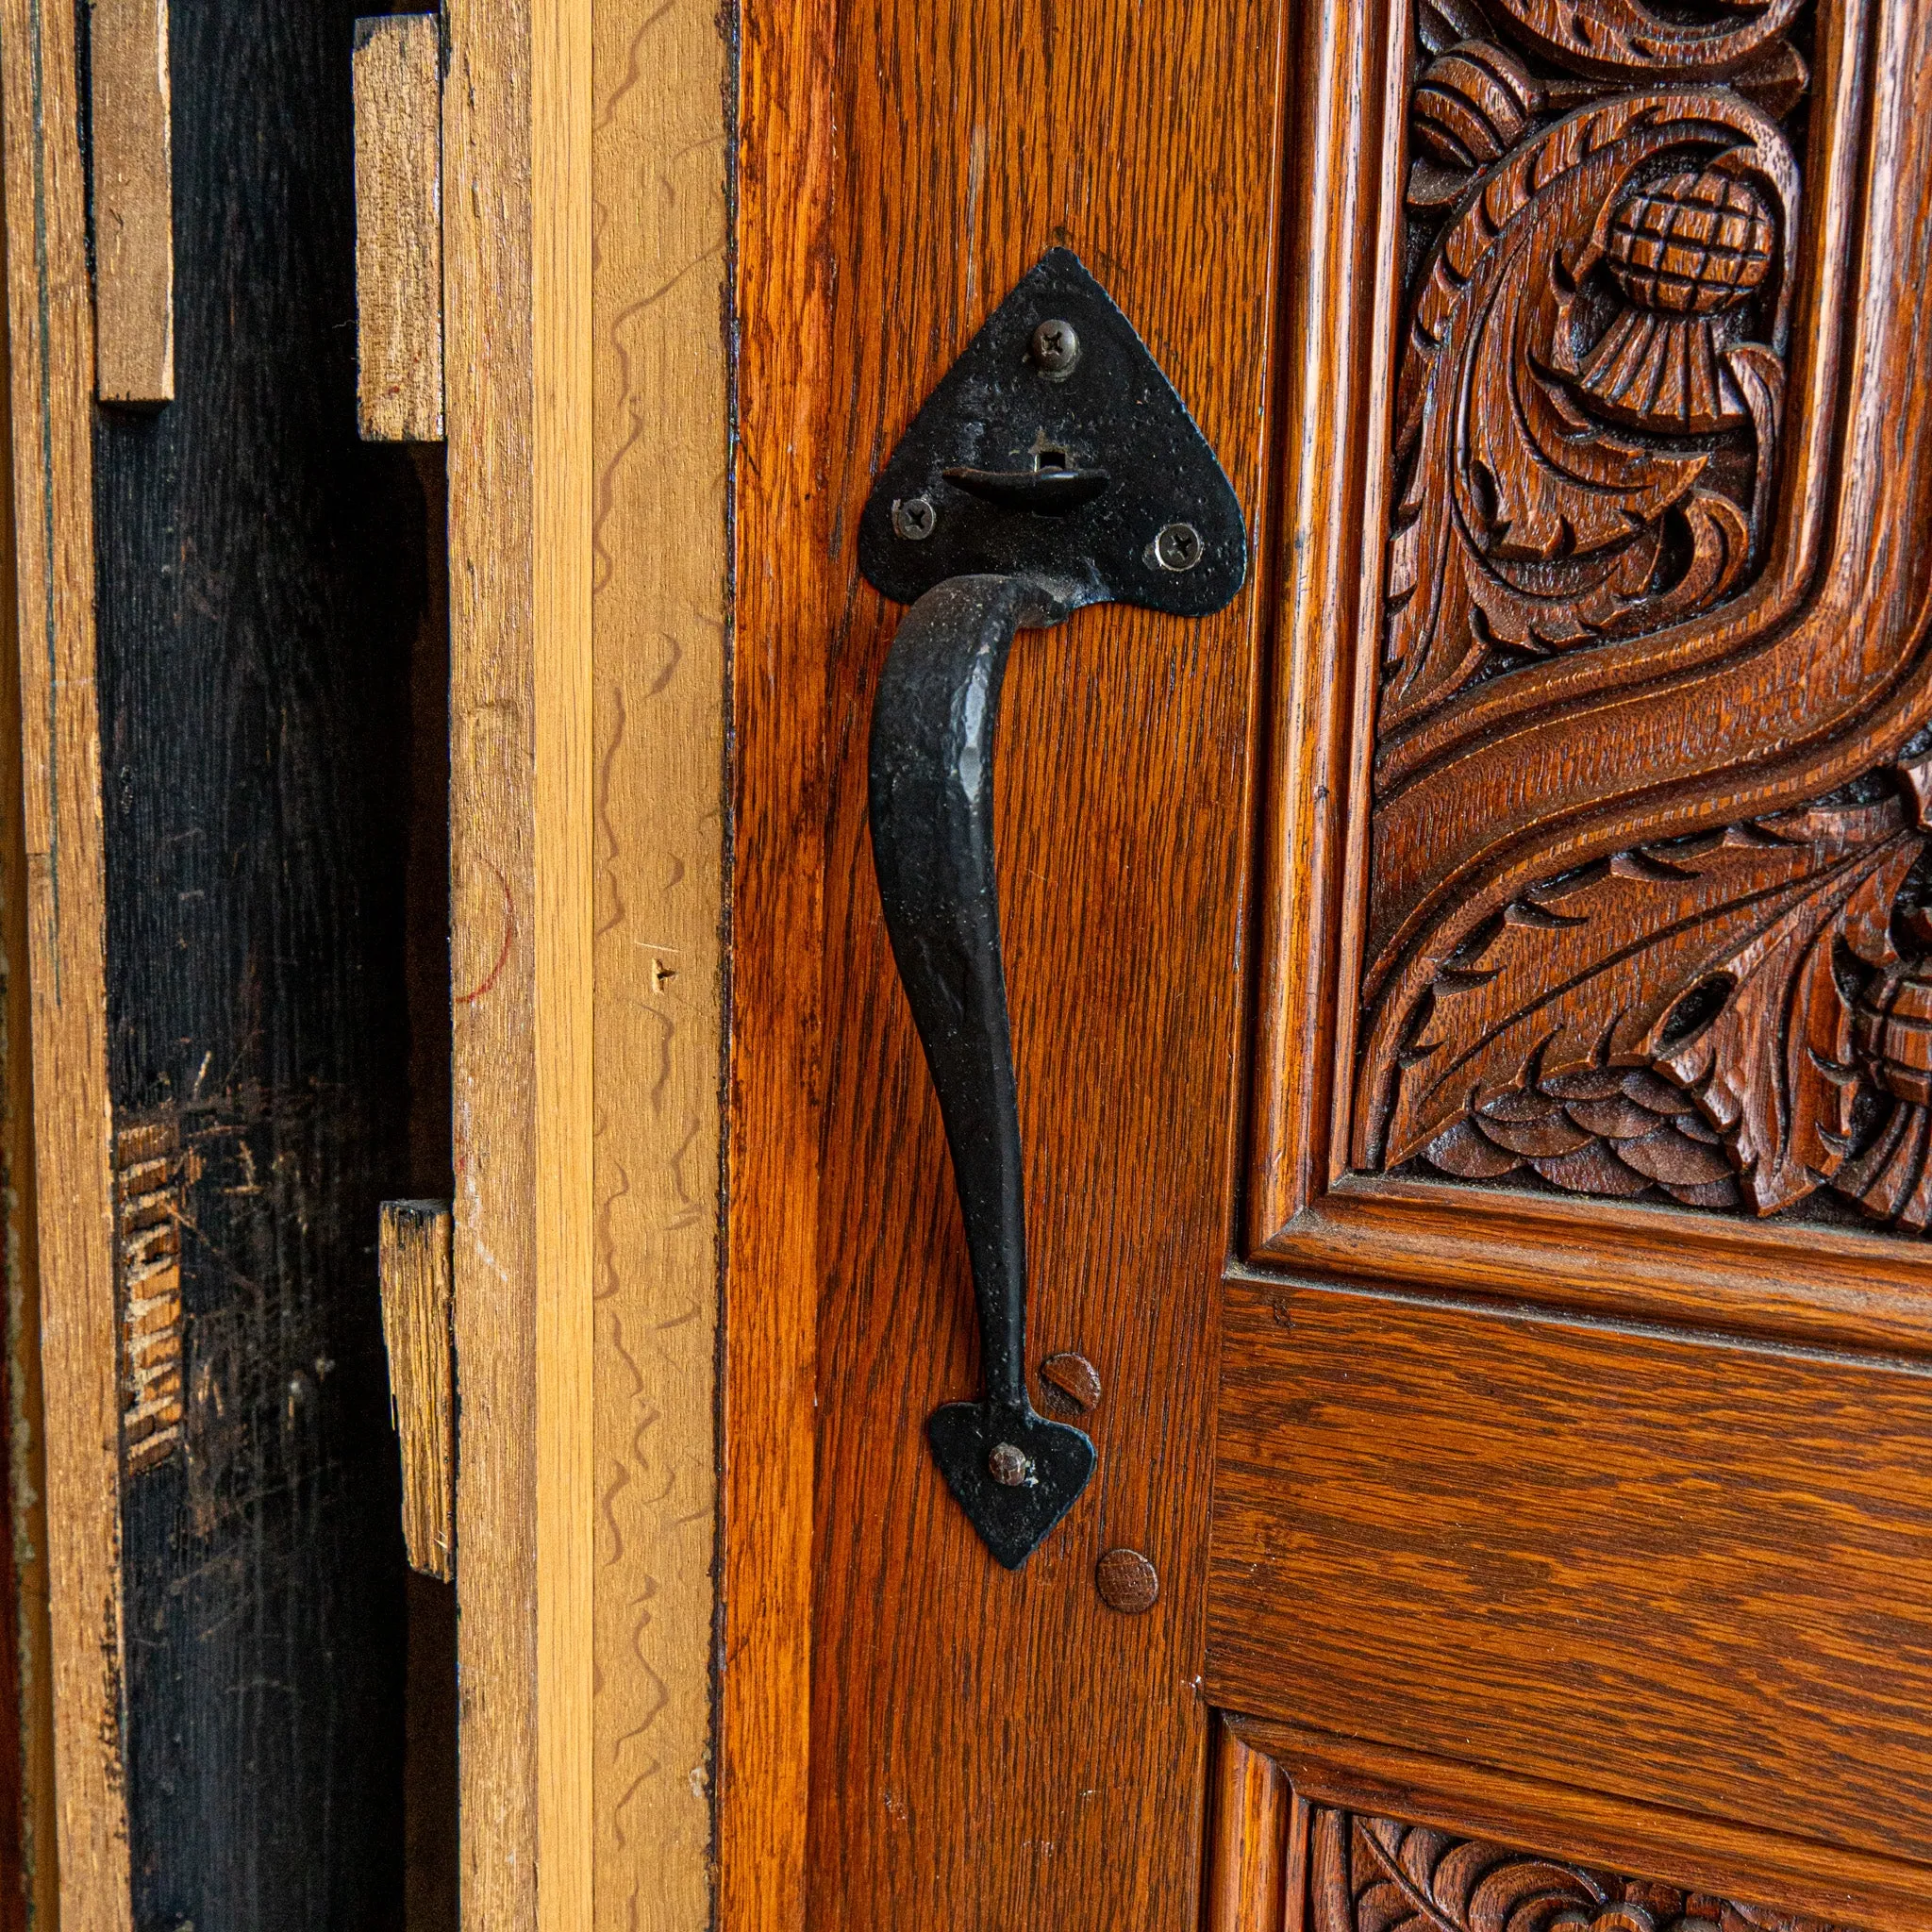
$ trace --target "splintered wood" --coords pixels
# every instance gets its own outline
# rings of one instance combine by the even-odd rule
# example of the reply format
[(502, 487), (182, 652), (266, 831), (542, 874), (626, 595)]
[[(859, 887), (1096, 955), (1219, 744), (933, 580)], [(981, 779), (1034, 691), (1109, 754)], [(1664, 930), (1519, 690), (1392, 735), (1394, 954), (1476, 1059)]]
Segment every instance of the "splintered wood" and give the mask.
[(183, 1320), (180, 1262), (180, 1226), (186, 1172), (175, 1123), (162, 1120), (122, 1127), (115, 1141), (115, 1195), (122, 1339), (122, 1425), (125, 1476), (133, 1475), (165, 1461), (181, 1442), (183, 1423)]
[(174, 274), (171, 105), (168, 0), (94, 0), (89, 16), (92, 176), (96, 255), (95, 314), (98, 396), (104, 404), (159, 405), (175, 395)]
[(379, 1266), (384, 1336), (391, 1367), (391, 1411), (399, 1438), (403, 1483), (403, 1523), (408, 1558), (413, 1568), (445, 1582), (454, 1581), (454, 1371), (451, 1326), (451, 1209), (445, 1203), (400, 1200), (381, 1206)]
[(438, 441), (444, 437), (441, 175), (441, 51), (438, 20), (428, 13), (363, 18), (356, 24), (353, 61), (359, 431), (369, 441)]

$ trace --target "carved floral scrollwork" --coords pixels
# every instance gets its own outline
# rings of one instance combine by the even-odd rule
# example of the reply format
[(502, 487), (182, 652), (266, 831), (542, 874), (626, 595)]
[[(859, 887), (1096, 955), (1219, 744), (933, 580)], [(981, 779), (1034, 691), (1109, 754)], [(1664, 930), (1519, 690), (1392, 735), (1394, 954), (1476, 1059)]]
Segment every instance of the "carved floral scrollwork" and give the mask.
[[(1421, 911), (1433, 784), (1460, 758), (1512, 783), (1491, 721), (1564, 738), (1575, 770), (1591, 765), (1588, 708), (1566, 719), (1555, 667), (1512, 711), (1506, 688), (1474, 691), (1540, 660), (1658, 631), (1657, 663), (1749, 585), (1769, 543), (1801, 231), (1798, 161), (1784, 125), (1807, 88), (1798, 0), (1652, 10), (1638, 0), (1422, 0), (1411, 108), (1410, 278), (1392, 425), (1395, 497), (1388, 541), (1375, 764), (1377, 824), (1399, 810), (1407, 923), (1385, 916), (1358, 1092), (1360, 1164), (1771, 1216), (1828, 1191), (1907, 1233), (1932, 1228), (1932, 743), (1922, 704), (1873, 736), (1865, 776), (1804, 804), (1684, 831), (1687, 815), (1636, 792), (1578, 848), (1553, 837), (1548, 876), (1511, 858), (1458, 900), (1447, 874)], [(1781, 752), (1775, 687), (1740, 685), (1739, 721), (1766, 756)], [(1612, 690), (1628, 654), (1602, 658), (1578, 691)], [(1435, 825), (1472, 880), (1481, 842)]]
[(1633, 1879), (1391, 1820), (1317, 1807), (1311, 1819), (1309, 1916), (1311, 1932), (1830, 1932), (1819, 1923), (1658, 1883)]
[[(1521, 893), (1453, 955), (1416, 1011), (1389, 1121), (1391, 1162), (1421, 1157), (1446, 1174), (1489, 1180), (1523, 1168), (1565, 1190), (1626, 1198), (1654, 1186), (1686, 1205), (1783, 1210), (1828, 1182), (1883, 1216), (1919, 1229), (1932, 1217), (1932, 1187), (1924, 1158), (1932, 1087), (1932, 975), (1894, 941), (1893, 905), (1926, 844), (1915, 806), (1895, 795), (1862, 804), (1821, 805), (1692, 838), (1636, 846)], [(1888, 1128), (1860, 1152), (1859, 1108), (1880, 1094), (1890, 1106)]]
[(1417, 87), (1420, 199), (1432, 199), (1460, 153), (1477, 169), (1432, 250), (1413, 297), (1396, 398), (1395, 455), (1401, 484), (1390, 543), (1380, 729), (1385, 741), (1487, 675), (1541, 656), (1677, 622), (1708, 609), (1740, 586), (1765, 519), (1774, 471), (1790, 293), (1787, 258), (1798, 213), (1797, 166), (1775, 120), (1729, 89), (1661, 89), (1588, 103), (1482, 165), (1543, 100), (1542, 91), (1506, 49), (1464, 42), (1432, 61)]

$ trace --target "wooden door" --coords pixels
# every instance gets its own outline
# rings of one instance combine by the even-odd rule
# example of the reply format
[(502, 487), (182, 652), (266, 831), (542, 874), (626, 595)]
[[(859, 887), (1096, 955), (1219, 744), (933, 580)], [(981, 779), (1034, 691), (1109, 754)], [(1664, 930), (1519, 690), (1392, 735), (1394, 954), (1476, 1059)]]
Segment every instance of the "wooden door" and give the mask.
[[(821, 5), (745, 8), (740, 121), (738, 586), (720, 1902), (729, 1926), (1214, 1926), (1218, 1932), (1924, 1926), (1932, 1907), (1932, 1405), (1925, 1374), (1932, 1141), (1926, 303), (1932, 15), (1910, 0), (1785, 0), (1738, 7), (1475, 0), (1129, 9), (1100, 0)], [(978, 1376), (965, 1250), (937, 1104), (883, 927), (866, 831), (866, 724), (900, 609), (861, 578), (858, 511), (912, 414), (1007, 292), (1051, 245), (1074, 250), (1135, 324), (1215, 447), (1245, 511), (1255, 562), (1242, 596), (1201, 622), (1108, 605), (1020, 640), (1004, 692), (996, 836), (1033, 1273), (1027, 1359), (1035, 1402), (1091, 1434), (1099, 1470), (1064, 1522), (1016, 1573), (995, 1563), (940, 1478), (923, 1424)]]

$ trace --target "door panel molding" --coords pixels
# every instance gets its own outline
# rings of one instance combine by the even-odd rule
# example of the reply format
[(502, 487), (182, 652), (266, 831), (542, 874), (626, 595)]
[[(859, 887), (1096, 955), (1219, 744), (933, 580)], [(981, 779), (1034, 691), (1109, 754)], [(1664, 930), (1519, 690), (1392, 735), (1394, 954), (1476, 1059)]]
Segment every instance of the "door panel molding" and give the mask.
[[(1724, 19), (1586, 58), (1509, 20), (1458, 48), (1456, 8), (1393, 8), (1385, 31), (1335, 36), (1331, 87), (1305, 164), (1299, 273), (1342, 275), (1308, 438), (1289, 461), (1303, 526), (1371, 534), (1315, 545), (1310, 585), (1284, 606), (1267, 841), (1249, 1243), (1254, 1261), (1469, 1289), (1489, 1282), (1541, 1299), (1922, 1352), (1932, 1342), (1932, 1272), (1917, 1243), (1873, 1230), (1917, 1227), (1921, 1109), (1906, 1053), (1921, 973), (1908, 931), (1924, 848), (1915, 734), (1932, 714), (1932, 659), (1924, 652), (1932, 551), (1904, 492), (1932, 454), (1932, 414), (1920, 400), (1926, 279), (1919, 255), (1932, 144), (1909, 105), (1932, 58), (1932, 19), (1918, 6), (1787, 8), (1740, 67)], [(1624, 257), (1671, 227), (1731, 220), (1754, 250), (1736, 289), (1688, 281), (1677, 320)], [(1718, 372), (1708, 404), (1677, 404), (1649, 381), (1666, 342)], [(1376, 156), (1379, 180), (1338, 198), (1324, 154)]]
[[(1459, 1886), (1474, 1872), (1507, 1873), (1527, 1858), (1553, 1868), (1535, 1874), (1536, 1895), (1561, 1898), (1596, 1932), (1605, 1907), (1625, 1899), (1646, 1910), (1660, 1932), (1683, 1915), (1718, 1922), (1725, 1932), (1913, 1932), (1924, 1924), (1932, 1871), (1899, 1860), (1844, 1854), (1791, 1835), (1765, 1832), (1299, 1726), (1225, 1715), (1217, 1733), (1213, 1852), (1217, 1877), (1208, 1932), (1357, 1932), (1364, 1919), (1355, 1908), (1368, 1886), (1391, 1874), (1351, 1871), (1343, 1841), (1357, 1821), (1390, 1848), (1409, 1891), (1428, 1897), (1445, 1926), (1462, 1926)], [(1404, 1861), (1403, 1827), (1420, 1828)], [(1632, 1921), (1609, 1916), (1607, 1926), (1624, 1932)]]

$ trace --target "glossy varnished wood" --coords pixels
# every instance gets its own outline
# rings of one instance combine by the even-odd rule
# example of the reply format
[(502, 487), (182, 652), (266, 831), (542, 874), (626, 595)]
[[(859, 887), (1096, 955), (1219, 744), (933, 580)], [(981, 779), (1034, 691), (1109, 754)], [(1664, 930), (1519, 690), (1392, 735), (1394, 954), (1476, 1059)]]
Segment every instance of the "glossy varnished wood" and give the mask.
[(1932, 1698), (1932, 1637), (1923, 1507), (1932, 1440), (1932, 1379), (1895, 1364), (1755, 1348), (1719, 1339), (1631, 1331), (1334, 1291), (1230, 1285), (1224, 1329), (1208, 1690), (1224, 1707), (1674, 1810), (1714, 1831), (1740, 1824), (1812, 1845), (1811, 1878), (1880, 1858), (1922, 1902), (1932, 1902), (1932, 1780), (1923, 1712)]
[[(1048, 244), (1072, 246), (1120, 301), (1203, 425), (1257, 529), (1264, 523), (1281, 15), (1266, 0), (1139, 18), (1107, 5), (747, 8), (743, 97), (744, 454), (737, 687), (742, 764), (737, 853), (735, 1158), (727, 1455), (762, 1457), (758, 1480), (815, 1481), (808, 1818), (773, 1823), (755, 1916), (725, 1924), (797, 1924), (786, 1857), (803, 1857), (811, 1923), (915, 1927), (956, 1923), (1090, 1923), (1124, 1906), (1154, 1924), (1184, 1921), (1199, 1902), (1208, 1713), (1191, 1684), (1201, 1633), (1211, 1281), (1223, 1249), (1241, 990), (1239, 931), (1257, 598), (1197, 625), (1110, 608), (1022, 642), (1005, 690), (998, 832), (1035, 1269), (1032, 1318), (1038, 1354), (1077, 1349), (1100, 1372), (1099, 1474), (1077, 1508), (1017, 1576), (999, 1571), (943, 1490), (923, 1438), (924, 1416), (974, 1387), (969, 1286), (936, 1108), (880, 924), (864, 833), (864, 724), (896, 613), (857, 581), (853, 530), (874, 467), (977, 325)], [(766, 1559), (745, 1614), (726, 1578), (726, 1822), (744, 1816), (757, 1735), (732, 1724), (733, 1672), (765, 1671), (767, 1720), (805, 1721), (793, 1631), (772, 1627), (804, 1595), (791, 1519), (740, 1515), (758, 1491), (734, 1478), (728, 1509)], [(1142, 1550), (1162, 1578), (1155, 1608), (1128, 1619), (1100, 1602), (1092, 1566), (1112, 1544)], [(798, 1733), (762, 1783), (766, 1820), (793, 1799)], [(816, 1469), (803, 1460), (801, 1396), (816, 1353)], [(823, 1172), (799, 1193), (821, 1089)], [(727, 1907), (741, 1896), (729, 1832), (722, 1843)], [(740, 1646), (770, 1616), (763, 1653)]]
[[(1317, 333), (1328, 380), (1307, 384), (1287, 447), (1291, 491), (1308, 491), (1307, 583), (1283, 603), (1266, 836), (1250, 1240), (1256, 1260), (1475, 1293), (1495, 1291), (1759, 1332), (1924, 1351), (1932, 1335), (1922, 1246), (1860, 1228), (1853, 1209), (1829, 1228), (1753, 1218), (1799, 1199), (1837, 1164), (1849, 1087), (1812, 1076), (1801, 1049), (1785, 1077), (1716, 1059), (1717, 1086), (1694, 1054), (1663, 1070), (1701, 1097), (1683, 1102), (1698, 1145), (1674, 1149), (1669, 1177), (1720, 1195), (1725, 1148), (1747, 1212), (1707, 1213), (1532, 1191), (1538, 1179), (1452, 1189), (1349, 1170), (1380, 1164), (1373, 1105), (1400, 1033), (1388, 990), (1406, 974), (1420, 988), (1488, 913), (1568, 867), (1698, 825), (1709, 833), (1819, 796), (1857, 770), (1891, 759), (1924, 709), (1923, 516), (1893, 489), (1922, 434), (1923, 209), (1932, 159), (1908, 107), (1928, 43), (1922, 8), (1827, 4), (1817, 8), (1799, 159), (1805, 197), (1801, 225), (1784, 242), (1795, 266), (1776, 493), (1761, 505), (1759, 573), (1717, 608), (1490, 678), (1397, 738), (1376, 713), (1391, 565), (1386, 536), (1415, 513), (1390, 499), (1398, 355), (1411, 298), (1401, 245), (1411, 85), (1426, 55), (1407, 8), (1365, 23), (1344, 12), (1300, 79), (1311, 92), (1287, 275), (1333, 281), (1331, 326)], [(1864, 842), (1876, 861), (1872, 910), (1815, 922), (1830, 945), (1862, 947), (1881, 1008), (1913, 969), (1889, 965), (1882, 898), (1917, 849), (1909, 800), (1882, 813), (1816, 823), (1806, 835)], [(1830, 1065), (1890, 1036), (1822, 976), (1792, 1027)], [(1499, 1010), (1564, 983), (1529, 935), (1462, 961)], [(1589, 914), (1609, 934), (1641, 934), (1652, 910), (1602, 892), (1556, 915)], [(1615, 1002), (1605, 992), (1576, 1000), (1577, 1039), (1600, 1035)], [(1388, 743), (1372, 862), (1370, 754), (1379, 728)], [(1374, 192), (1330, 186), (1363, 154), (1380, 157)], [(1890, 1195), (1852, 1160), (1845, 1175), (1874, 1215)], [(1617, 1041), (1620, 1068), (1672, 1058)], [(1589, 1158), (1628, 1191), (1610, 1143)], [(1639, 991), (1668, 1005), (1666, 973)], [(1762, 1013), (1780, 1011), (1775, 989), (1757, 989)], [(1457, 1036), (1444, 1008), (1431, 1043)], [(1372, 535), (1336, 545), (1334, 528)]]

